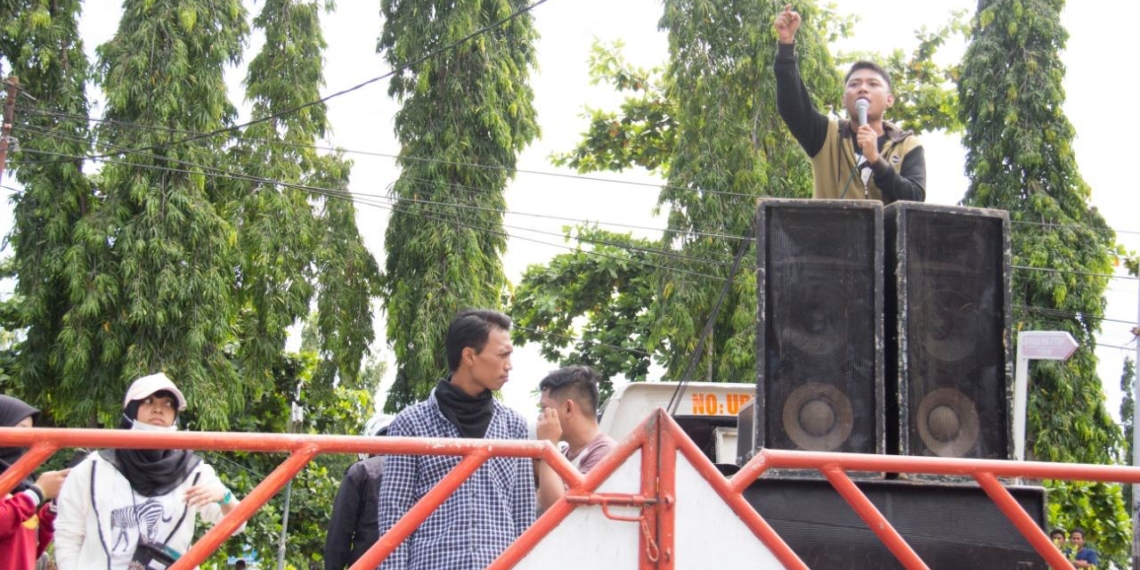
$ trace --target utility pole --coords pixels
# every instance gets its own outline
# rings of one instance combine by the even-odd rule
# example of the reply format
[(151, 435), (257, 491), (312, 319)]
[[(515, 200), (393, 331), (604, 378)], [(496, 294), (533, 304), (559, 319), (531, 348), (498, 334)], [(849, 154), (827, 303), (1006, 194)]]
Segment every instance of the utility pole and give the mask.
[[(1132, 559), (1132, 570), (1140, 570), (1140, 484), (1132, 484), (1132, 522), (1133, 526)], [(1140, 415), (1140, 384), (1134, 373), (1133, 380), (1133, 435), (1132, 439), (1133, 467), (1140, 467), (1140, 431), (1137, 427), (1137, 421)], [(1136, 345), (1136, 357), (1134, 361), (1134, 370), (1136, 370), (1135, 365), (1140, 364), (1140, 280), (1138, 280), (1138, 307), (1137, 326), (1132, 331)]]
[(2, 127), (0, 127), (0, 183), (2, 180), (11, 139), (10, 134), (15, 118), (15, 104), (18, 93), (19, 79), (15, 76), (10, 76), (6, 81), (7, 87), (6, 91), (7, 97), (4, 106)]
[[(285, 491), (282, 525), (279, 541), (277, 563), (277, 570), (285, 570), (285, 560), (287, 545), (289, 514), (291, 499), (291, 494), (293, 479), (290, 479), (286, 486)], [(304, 414), (303, 407), (300, 403), (301, 390), (301, 386), (299, 383), (294, 397), (291, 408), (289, 433), (293, 434), (297, 433), (299, 428), (303, 421)]]

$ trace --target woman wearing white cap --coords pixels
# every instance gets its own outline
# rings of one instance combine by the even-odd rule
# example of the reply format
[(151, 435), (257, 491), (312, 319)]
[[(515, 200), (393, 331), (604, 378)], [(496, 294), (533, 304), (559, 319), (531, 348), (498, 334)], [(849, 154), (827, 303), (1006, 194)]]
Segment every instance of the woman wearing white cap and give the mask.
[[(214, 525), (239, 502), (219, 479), (213, 469), (193, 453), (183, 450), (138, 450), (118, 449), (95, 452), (73, 469), (59, 495), (55, 542), (56, 558), (59, 570), (163, 568), (187, 550), (192, 542), (197, 516)], [(121, 428), (155, 432), (177, 431), (176, 416), (187, 406), (183, 394), (165, 374), (159, 373), (137, 379), (129, 388), (124, 401)]]

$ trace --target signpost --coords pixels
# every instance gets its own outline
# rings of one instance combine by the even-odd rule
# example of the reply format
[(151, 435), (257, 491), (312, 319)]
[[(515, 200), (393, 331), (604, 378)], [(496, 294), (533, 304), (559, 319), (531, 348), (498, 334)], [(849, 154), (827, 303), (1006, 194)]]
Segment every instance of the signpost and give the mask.
[(1067, 331), (1023, 331), (1018, 333), (1017, 342), (1014, 393), (1014, 454), (1017, 461), (1025, 461), (1025, 455), (1028, 373), (1028, 364), (1030, 360), (1066, 360), (1075, 352), (1079, 345)]

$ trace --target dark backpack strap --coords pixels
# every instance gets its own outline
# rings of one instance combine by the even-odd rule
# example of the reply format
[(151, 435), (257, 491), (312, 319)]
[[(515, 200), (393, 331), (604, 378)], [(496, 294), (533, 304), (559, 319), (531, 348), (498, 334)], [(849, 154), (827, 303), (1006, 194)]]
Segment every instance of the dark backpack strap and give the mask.
[[(187, 505), (184, 509), (181, 517), (165, 539), (161, 544), (166, 545), (183, 523), (186, 517), (190, 507)], [(200, 477), (201, 473), (197, 472), (192, 481), (191, 486), (196, 485)]]

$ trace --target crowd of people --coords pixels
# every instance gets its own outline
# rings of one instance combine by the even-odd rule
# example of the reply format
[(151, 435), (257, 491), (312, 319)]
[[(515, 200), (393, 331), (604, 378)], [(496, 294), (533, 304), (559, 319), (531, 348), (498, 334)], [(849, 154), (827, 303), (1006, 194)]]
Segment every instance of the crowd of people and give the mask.
[[(32, 570), (54, 540), (55, 566), (60, 570), (158, 568), (170, 564), (190, 547), (198, 519), (214, 525), (239, 502), (207, 463), (190, 451), (162, 449), (152, 450), (109, 449), (91, 452), (70, 469), (43, 473), (35, 481), (24, 480), (0, 504), (0, 570)], [(188, 405), (180, 389), (163, 373), (138, 378), (129, 386), (123, 401), (120, 429), (156, 432), (176, 432), (179, 413)], [(32, 427), (40, 412), (16, 398), (0, 395), (0, 427)], [(0, 470), (6, 471), (25, 453), (25, 448), (1, 448)]]
[[(54, 563), (59, 570), (162, 568), (172, 563), (191, 546), (197, 521), (216, 524), (240, 503), (211, 467), (191, 451), (165, 449), (103, 449), (84, 456), (72, 469), (44, 472), (36, 480), (23, 480), (0, 503), (0, 570), (32, 570), (54, 541)], [(483, 568), (492, 561), (546, 509), (562, 496), (566, 485), (545, 462), (499, 456), (486, 462), (385, 560), (382, 568)], [(492, 397), (509, 380), (512, 350), (509, 317), (492, 310), (467, 310), (454, 317), (445, 340), (449, 375), (439, 381), (427, 400), (372, 425), (372, 434), (411, 437), (529, 439), (526, 418)], [(326, 569), (347, 569), (386, 531), (461, 461), (456, 456), (391, 455), (365, 458), (347, 469), (328, 526), (324, 561)], [(572, 366), (555, 371), (538, 383), (541, 394), (537, 436), (560, 446), (567, 459), (584, 474), (613, 448), (615, 442), (600, 431), (597, 421), (599, 374), (587, 366)], [(159, 372), (133, 381), (123, 399), (120, 429), (164, 433), (178, 430), (178, 415), (188, 407), (184, 395), (169, 377)], [(16, 398), (0, 395), (0, 427), (33, 427), (40, 411)], [(0, 448), (0, 473), (14, 465), (27, 449)]]

